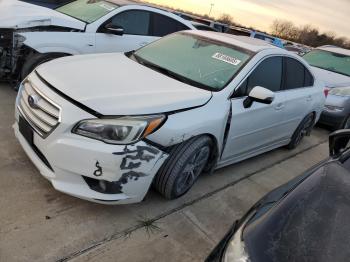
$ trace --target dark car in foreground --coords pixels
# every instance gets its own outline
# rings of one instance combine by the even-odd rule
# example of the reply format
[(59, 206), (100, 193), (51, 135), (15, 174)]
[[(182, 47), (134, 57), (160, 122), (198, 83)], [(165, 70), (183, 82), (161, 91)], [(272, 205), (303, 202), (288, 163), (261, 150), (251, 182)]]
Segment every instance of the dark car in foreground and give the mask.
[(338, 262), (349, 261), (350, 253), (349, 245), (350, 241), (350, 225), (349, 221), (350, 213), (350, 151), (348, 144), (350, 137), (350, 129), (338, 131), (330, 135), (330, 158), (317, 165), (304, 174), (296, 178), (284, 185), (272, 191), (255, 204), (241, 220), (236, 222), (224, 238), (208, 257), (206, 261), (245, 262), (300, 262), (304, 261), (313, 262)]
[(22, 2), (26, 2), (28, 3), (37, 5), (49, 8), (54, 9), (58, 7), (73, 1), (74, 0), (21, 0)]

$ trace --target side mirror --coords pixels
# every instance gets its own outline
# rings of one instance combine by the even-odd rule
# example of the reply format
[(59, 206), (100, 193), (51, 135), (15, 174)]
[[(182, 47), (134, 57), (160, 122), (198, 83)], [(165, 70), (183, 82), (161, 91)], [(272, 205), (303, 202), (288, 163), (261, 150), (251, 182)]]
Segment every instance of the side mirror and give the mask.
[(123, 28), (119, 26), (114, 25), (111, 23), (104, 25), (105, 33), (111, 34), (118, 35), (122, 36), (124, 33), (124, 28)]
[(340, 130), (336, 131), (329, 135), (329, 146), (330, 156), (334, 158), (335, 157), (339, 157), (341, 153), (345, 151), (349, 147), (350, 133), (350, 129), (345, 129), (347, 130)]
[(275, 97), (275, 93), (265, 88), (260, 86), (255, 86), (250, 92), (247, 98), (243, 101), (244, 108), (248, 108), (252, 106), (253, 102), (256, 102), (266, 104), (271, 104), (273, 101)]

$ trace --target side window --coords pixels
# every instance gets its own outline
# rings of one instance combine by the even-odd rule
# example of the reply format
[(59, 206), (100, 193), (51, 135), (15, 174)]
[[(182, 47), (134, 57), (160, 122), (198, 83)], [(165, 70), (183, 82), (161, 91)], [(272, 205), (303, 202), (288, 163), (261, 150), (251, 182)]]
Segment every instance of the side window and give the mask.
[(116, 26), (120, 26), (120, 27), (124, 28), (124, 34), (135, 35), (149, 35), (151, 14), (150, 12), (139, 10), (129, 10), (131, 11), (126, 11), (116, 15), (116, 16), (112, 18), (111, 23)]
[(312, 75), (304, 65), (298, 61), (292, 58), (285, 58), (285, 84), (284, 89), (286, 90), (299, 88), (312, 86), (314, 81)]
[(254, 87), (259, 86), (266, 88), (274, 92), (281, 90), (282, 77), (282, 73), (283, 73), (282, 69), (283, 57), (270, 57), (261, 62), (246, 80), (240, 86), (235, 93), (235, 97), (240, 97), (249, 95), (250, 92)]
[(274, 92), (280, 91), (281, 87), (282, 77), (282, 57), (270, 57), (261, 62), (258, 66), (248, 78), (247, 85), (247, 94), (256, 86), (260, 86), (268, 89)]
[(176, 20), (161, 14), (153, 13), (152, 25), (151, 27), (152, 31), (152, 35), (158, 37), (162, 37), (172, 33), (184, 30), (188, 30), (189, 28), (183, 24)]
[(304, 86), (306, 87), (310, 87), (314, 85), (314, 79), (312, 75), (306, 67), (305, 70), (305, 81)]

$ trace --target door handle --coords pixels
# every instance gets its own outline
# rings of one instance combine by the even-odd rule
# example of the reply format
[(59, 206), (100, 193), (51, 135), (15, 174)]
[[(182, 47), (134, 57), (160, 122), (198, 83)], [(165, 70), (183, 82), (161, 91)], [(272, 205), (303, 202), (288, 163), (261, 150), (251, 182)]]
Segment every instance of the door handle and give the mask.
[(313, 96), (309, 95), (306, 100), (308, 101), (312, 101), (312, 97)]
[(142, 47), (148, 45), (150, 43), (146, 42), (143, 42), (138, 45)]
[(278, 110), (276, 111), (281, 110), (284, 108), (284, 104), (282, 103), (280, 103), (275, 106), (275, 110)]

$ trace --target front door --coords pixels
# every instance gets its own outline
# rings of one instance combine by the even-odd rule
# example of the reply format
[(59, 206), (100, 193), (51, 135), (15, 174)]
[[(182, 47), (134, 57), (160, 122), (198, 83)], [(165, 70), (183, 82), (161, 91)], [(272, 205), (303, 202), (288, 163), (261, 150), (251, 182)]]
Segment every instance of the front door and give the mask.
[[(270, 147), (284, 140), (283, 125), (281, 124), (283, 121), (286, 97), (281, 90), (283, 72), (282, 67), (283, 57), (269, 57), (262, 61), (253, 71), (236, 91), (232, 100), (232, 116), (230, 129), (222, 157), (222, 161), (241, 160), (261, 152)], [(249, 93), (255, 86), (261, 86), (275, 92), (275, 96), (274, 100), (270, 105), (254, 102), (250, 108), (244, 108), (243, 103)]]
[[(124, 34), (120, 36), (118, 35), (103, 33), (103, 28), (100, 28), (96, 34), (96, 50), (98, 53), (125, 52), (138, 49), (158, 39), (159, 37), (152, 36), (150, 33), (151, 27), (151, 21), (152, 13), (148, 11), (140, 10), (129, 10), (120, 13), (116, 15), (110, 20), (105, 24), (111, 23), (115, 26), (120, 27), (124, 29)], [(102, 27), (106, 26), (104, 24)]]

